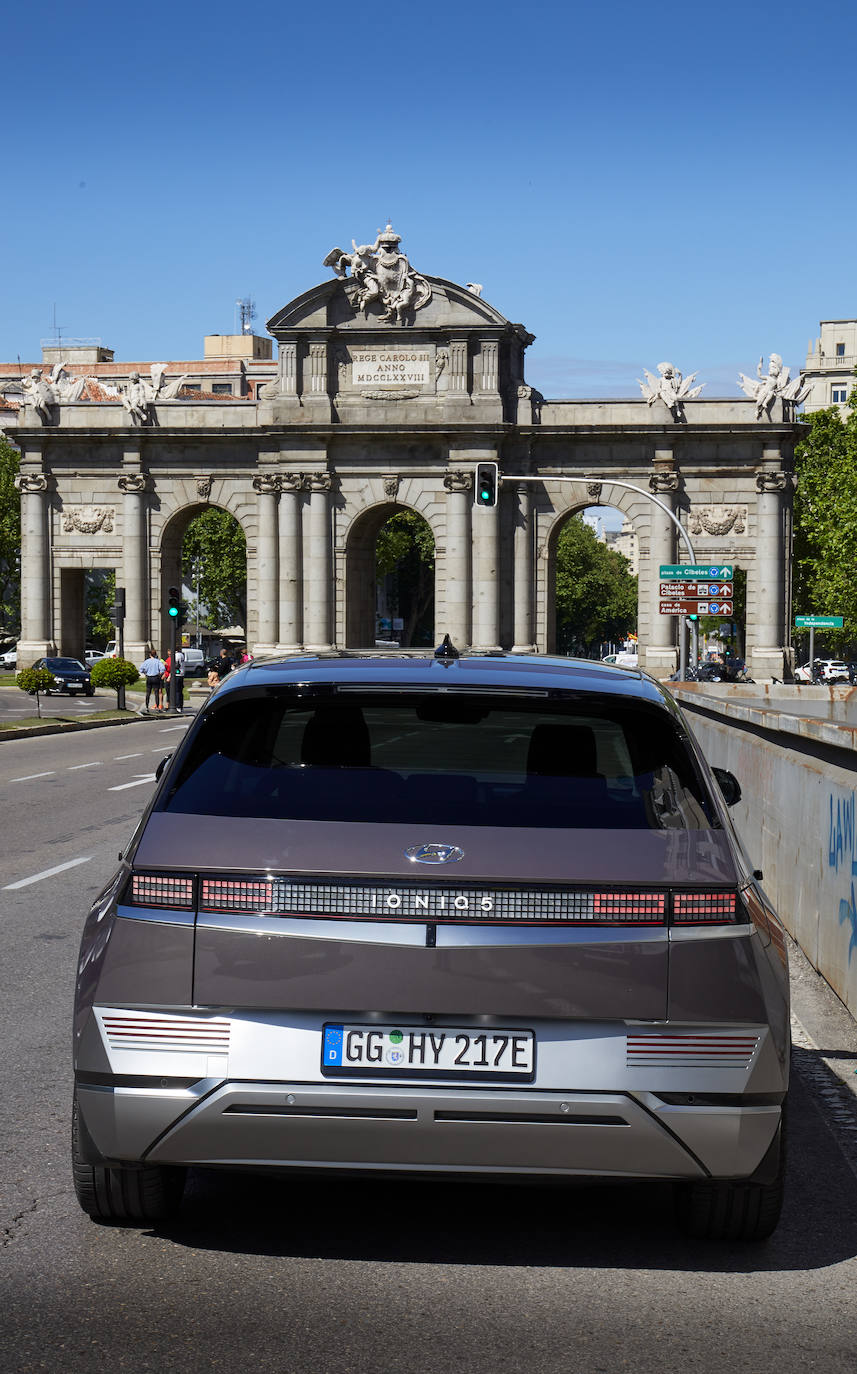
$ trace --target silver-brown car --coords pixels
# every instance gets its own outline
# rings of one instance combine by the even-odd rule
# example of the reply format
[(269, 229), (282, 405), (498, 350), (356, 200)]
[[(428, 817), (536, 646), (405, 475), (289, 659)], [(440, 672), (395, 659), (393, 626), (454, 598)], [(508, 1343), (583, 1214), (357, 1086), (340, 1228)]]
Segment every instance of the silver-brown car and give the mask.
[(568, 1181), (575, 1178), (672, 1180), (681, 1224), (696, 1235), (759, 1240), (774, 1230), (782, 1199), (784, 1110), (789, 1064), (788, 988), (783, 931), (732, 828), (726, 805), (741, 795), (732, 775), (709, 768), (668, 691), (641, 672), (570, 659), (496, 654), (457, 656), (448, 646), (434, 656), (331, 653), (255, 662), (231, 674), (198, 715), (170, 761), (115, 876), (91, 908), (81, 946), (74, 1025), (74, 1173), (80, 1205), (94, 1218), (154, 1222), (178, 1207), (188, 1166)]

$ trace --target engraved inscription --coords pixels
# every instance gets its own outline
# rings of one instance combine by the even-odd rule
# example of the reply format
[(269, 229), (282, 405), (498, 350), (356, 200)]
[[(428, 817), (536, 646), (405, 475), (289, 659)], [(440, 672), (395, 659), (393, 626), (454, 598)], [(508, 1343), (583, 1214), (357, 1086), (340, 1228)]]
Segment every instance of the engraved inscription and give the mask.
[(354, 387), (370, 386), (403, 386), (426, 385), (430, 384), (432, 357), (430, 351), (421, 349), (385, 350), (356, 349), (352, 349), (351, 382)]

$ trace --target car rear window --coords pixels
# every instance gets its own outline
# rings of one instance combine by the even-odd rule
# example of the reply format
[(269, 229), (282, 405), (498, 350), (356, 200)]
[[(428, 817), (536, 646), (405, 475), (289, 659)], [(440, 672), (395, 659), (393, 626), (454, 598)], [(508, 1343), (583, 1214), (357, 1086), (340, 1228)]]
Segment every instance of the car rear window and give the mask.
[(285, 696), (231, 698), (207, 715), (171, 784), (159, 799), (158, 809), (183, 814), (338, 821), (437, 823), (516, 827), (692, 829), (709, 828), (713, 812), (689, 751), (672, 718), (664, 710), (613, 701), (597, 709), (460, 694), (417, 695), (346, 694), (319, 699)]

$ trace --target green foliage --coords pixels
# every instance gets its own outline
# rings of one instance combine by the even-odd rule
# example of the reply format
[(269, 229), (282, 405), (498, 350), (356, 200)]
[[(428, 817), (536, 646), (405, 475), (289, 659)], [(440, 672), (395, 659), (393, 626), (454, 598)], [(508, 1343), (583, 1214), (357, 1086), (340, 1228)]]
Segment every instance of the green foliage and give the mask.
[(115, 569), (106, 570), (98, 569), (87, 574), (86, 591), (86, 642), (94, 647), (103, 647), (113, 635), (113, 621), (110, 613), (114, 603), (116, 580)]
[(246, 623), (246, 540), (240, 525), (226, 510), (211, 508), (192, 520), (185, 533), (182, 550), (182, 578), (195, 589), (199, 585), (201, 603), (207, 607), (209, 625), (245, 627)]
[(16, 676), (16, 684), (20, 690), (36, 696), (37, 715), (41, 717), (39, 698), (39, 694), (43, 692), (48, 693), (55, 685), (54, 674), (47, 669), (31, 667), (20, 670)]
[(833, 407), (804, 417), (804, 436), (796, 447), (795, 462), (797, 481), (794, 512), (795, 529), (794, 552), (794, 610), (796, 614), (843, 615), (845, 623), (841, 631), (824, 631), (824, 643), (832, 653), (843, 654), (854, 642), (857, 635), (857, 410), (851, 408), (844, 421), (839, 411)]
[(14, 480), (19, 470), (20, 453), (0, 434), (0, 629), (17, 632), (20, 626), (20, 496), (14, 485)]
[(90, 673), (90, 677), (93, 687), (103, 687), (117, 690), (117, 708), (120, 702), (120, 689), (131, 685), (136, 681), (139, 675), (138, 668), (127, 659), (117, 658), (102, 658), (93, 664)]
[(414, 511), (403, 510), (392, 516), (380, 530), (376, 545), (376, 578), (379, 583), (387, 579), (388, 602), (396, 614), (404, 619), (404, 627), (397, 637), (403, 647), (418, 643), (430, 643), (434, 628), (432, 612), (434, 588), (435, 548), (433, 535), (427, 522)]
[(597, 653), (602, 642), (621, 640), (637, 628), (637, 581), (623, 555), (601, 543), (580, 516), (572, 516), (561, 530), (556, 548), (556, 592), (557, 648), (559, 652), (589, 655)]

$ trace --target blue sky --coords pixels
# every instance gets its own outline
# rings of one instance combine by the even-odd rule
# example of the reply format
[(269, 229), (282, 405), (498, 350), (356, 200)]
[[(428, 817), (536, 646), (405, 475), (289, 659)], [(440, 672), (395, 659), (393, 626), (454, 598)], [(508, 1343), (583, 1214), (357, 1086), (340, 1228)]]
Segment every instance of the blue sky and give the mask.
[(236, 7), (222, 3), (110, 7), (81, 3), (16, 8), (4, 70), (7, 199), (0, 309), (0, 360), (35, 360), (55, 318), (65, 335), (101, 337), (122, 360), (199, 358), (204, 333), (233, 332), (235, 298), (255, 297), (259, 328), (286, 302), (328, 275), (321, 260), (333, 246), (370, 241), (389, 214), (416, 269), (431, 275), (483, 283), (485, 299), (538, 336), (528, 355), (528, 379), (549, 396), (634, 395), (637, 377), (666, 359), (707, 382), (706, 395), (736, 395), (735, 375), (775, 350), (797, 371), (820, 320), (857, 314), (854, 151), (856, 5), (814, 12), (797, 3), (607, 4), (465, 0), (373, 7), (340, 4)]

